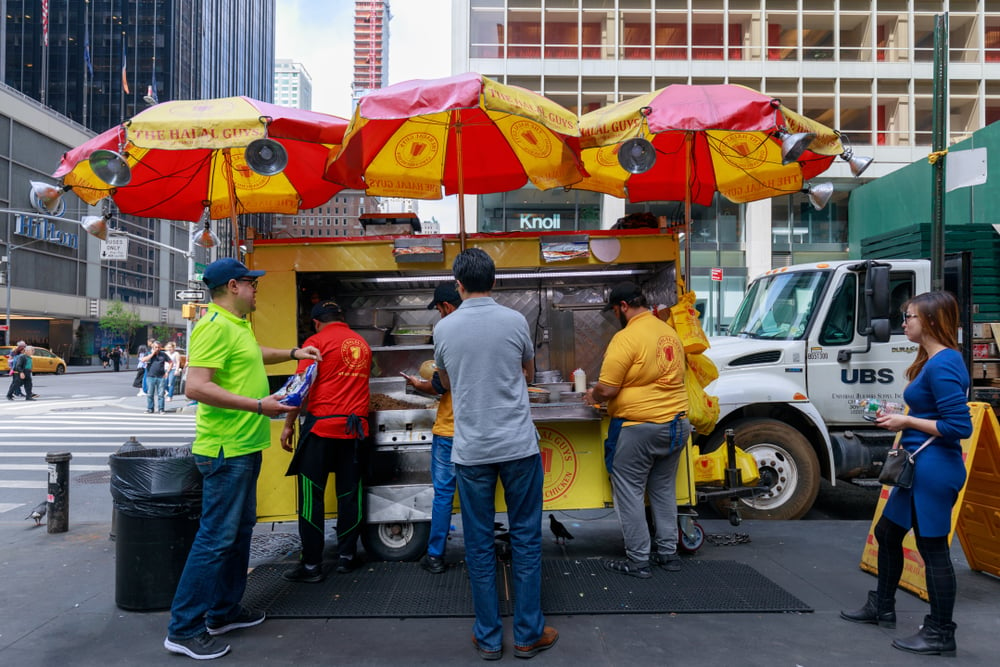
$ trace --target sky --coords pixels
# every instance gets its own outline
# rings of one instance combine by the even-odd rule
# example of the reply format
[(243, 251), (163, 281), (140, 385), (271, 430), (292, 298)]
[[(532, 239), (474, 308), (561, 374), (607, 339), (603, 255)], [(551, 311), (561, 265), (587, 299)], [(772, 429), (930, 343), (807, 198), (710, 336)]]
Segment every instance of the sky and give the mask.
[[(287, 58), (302, 63), (312, 78), (313, 90), (313, 110), (348, 118), (351, 113), (351, 83), (353, 59), (353, 24), (354, 0), (277, 0), (275, 58)], [(390, 0), (391, 10), (388, 71), (390, 84), (417, 78), (435, 78), (450, 76), (450, 48), (451, 0)], [(436, 218), (442, 223), (443, 231), (457, 231), (457, 223), (451, 224), (458, 212), (453, 197), (439, 201), (418, 201), (419, 214), (422, 219)]]

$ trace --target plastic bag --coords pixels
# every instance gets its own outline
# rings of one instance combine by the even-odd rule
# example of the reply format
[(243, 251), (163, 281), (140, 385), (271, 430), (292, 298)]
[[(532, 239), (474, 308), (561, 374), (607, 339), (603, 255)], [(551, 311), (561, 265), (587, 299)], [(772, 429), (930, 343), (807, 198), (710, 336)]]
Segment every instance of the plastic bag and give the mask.
[(690, 354), (699, 354), (705, 351), (710, 345), (701, 325), (698, 312), (694, 307), (696, 295), (690, 290), (680, 296), (677, 304), (670, 309), (673, 328), (676, 330), (686, 352)]
[(717, 368), (712, 360), (701, 354), (687, 354), (686, 359), (689, 372), (695, 375), (701, 387), (705, 387), (719, 377)]
[(696, 432), (705, 435), (711, 434), (717, 422), (720, 412), (717, 396), (708, 395), (704, 391), (694, 373), (688, 371), (685, 375), (685, 386), (688, 396), (688, 403), (687, 418)]
[(299, 407), (304, 401), (315, 379), (317, 365), (314, 363), (309, 366), (301, 373), (290, 375), (285, 384), (275, 395), (281, 404), (292, 407)]
[(108, 457), (111, 474), (110, 487), (114, 508), (135, 517), (151, 518), (197, 517), (201, 513), (202, 479), (189, 446), (172, 448), (142, 448), (132, 452), (115, 453)]

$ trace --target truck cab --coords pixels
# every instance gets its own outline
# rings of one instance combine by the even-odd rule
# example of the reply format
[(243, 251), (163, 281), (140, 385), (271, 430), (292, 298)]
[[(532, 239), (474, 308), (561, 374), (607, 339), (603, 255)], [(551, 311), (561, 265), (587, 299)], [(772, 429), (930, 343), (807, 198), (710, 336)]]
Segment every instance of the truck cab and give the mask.
[(800, 519), (814, 503), (821, 476), (832, 482), (875, 478), (895, 435), (878, 428), (863, 418), (863, 399), (902, 403), (906, 369), (913, 361), (917, 348), (903, 333), (901, 306), (912, 296), (930, 289), (929, 264), (926, 260), (846, 261), (794, 265), (770, 271), (752, 281), (726, 335), (712, 338), (707, 354), (718, 367), (720, 377), (705, 390), (719, 397), (720, 417), (716, 430), (699, 443), (705, 452), (720, 446), (726, 428), (736, 429), (737, 445), (755, 457), (763, 479), (771, 486), (769, 494), (741, 501), (747, 505), (741, 511), (749, 518)]

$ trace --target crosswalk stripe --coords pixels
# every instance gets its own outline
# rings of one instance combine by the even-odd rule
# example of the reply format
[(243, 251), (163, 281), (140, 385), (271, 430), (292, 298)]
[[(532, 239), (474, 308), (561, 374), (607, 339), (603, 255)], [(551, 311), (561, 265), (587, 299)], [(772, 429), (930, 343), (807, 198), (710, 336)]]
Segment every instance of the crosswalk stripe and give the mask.
[[(0, 458), (39, 458), (44, 459), (48, 452), (0, 452)], [(109, 454), (106, 452), (81, 452), (73, 451), (72, 455), (74, 459), (79, 458), (106, 458)]]
[(11, 511), (20, 507), (24, 507), (27, 503), (0, 503), (0, 513)]
[[(41, 464), (0, 464), (0, 470), (9, 471), (48, 471), (48, 464), (43, 463)], [(108, 465), (71, 465), (71, 470), (75, 472), (81, 472), (102, 471), (108, 469)]]
[[(17, 488), (22, 489), (47, 489), (48, 481), (24, 480), (0, 480), (0, 488), (9, 488), (13, 489)], [(0, 507), (4, 507), (1, 503)], [(15, 507), (21, 505), (14, 505)]]

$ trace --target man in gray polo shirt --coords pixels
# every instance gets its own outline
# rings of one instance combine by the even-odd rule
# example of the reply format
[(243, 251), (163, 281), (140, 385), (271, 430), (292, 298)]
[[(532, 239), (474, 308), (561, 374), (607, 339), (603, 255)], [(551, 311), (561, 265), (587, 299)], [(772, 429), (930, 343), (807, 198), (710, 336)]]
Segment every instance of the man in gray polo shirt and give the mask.
[(498, 604), (494, 542), (495, 495), (498, 478), (503, 485), (511, 536), (514, 597), (514, 654), (527, 659), (555, 644), (559, 632), (545, 624), (540, 602), (541, 568), (541, 519), (543, 478), (537, 432), (531, 419), (527, 388), (534, 375), (534, 347), (525, 318), (515, 310), (501, 306), (490, 296), (496, 272), (493, 260), (482, 249), (472, 248), (460, 252), (452, 266), (463, 305), (435, 326), (435, 360), (442, 382), (451, 389), (456, 420), (452, 455), (460, 497), (466, 554), (476, 619), (473, 630), (473, 642), (481, 658), (494, 661), (502, 658), (503, 630)]

